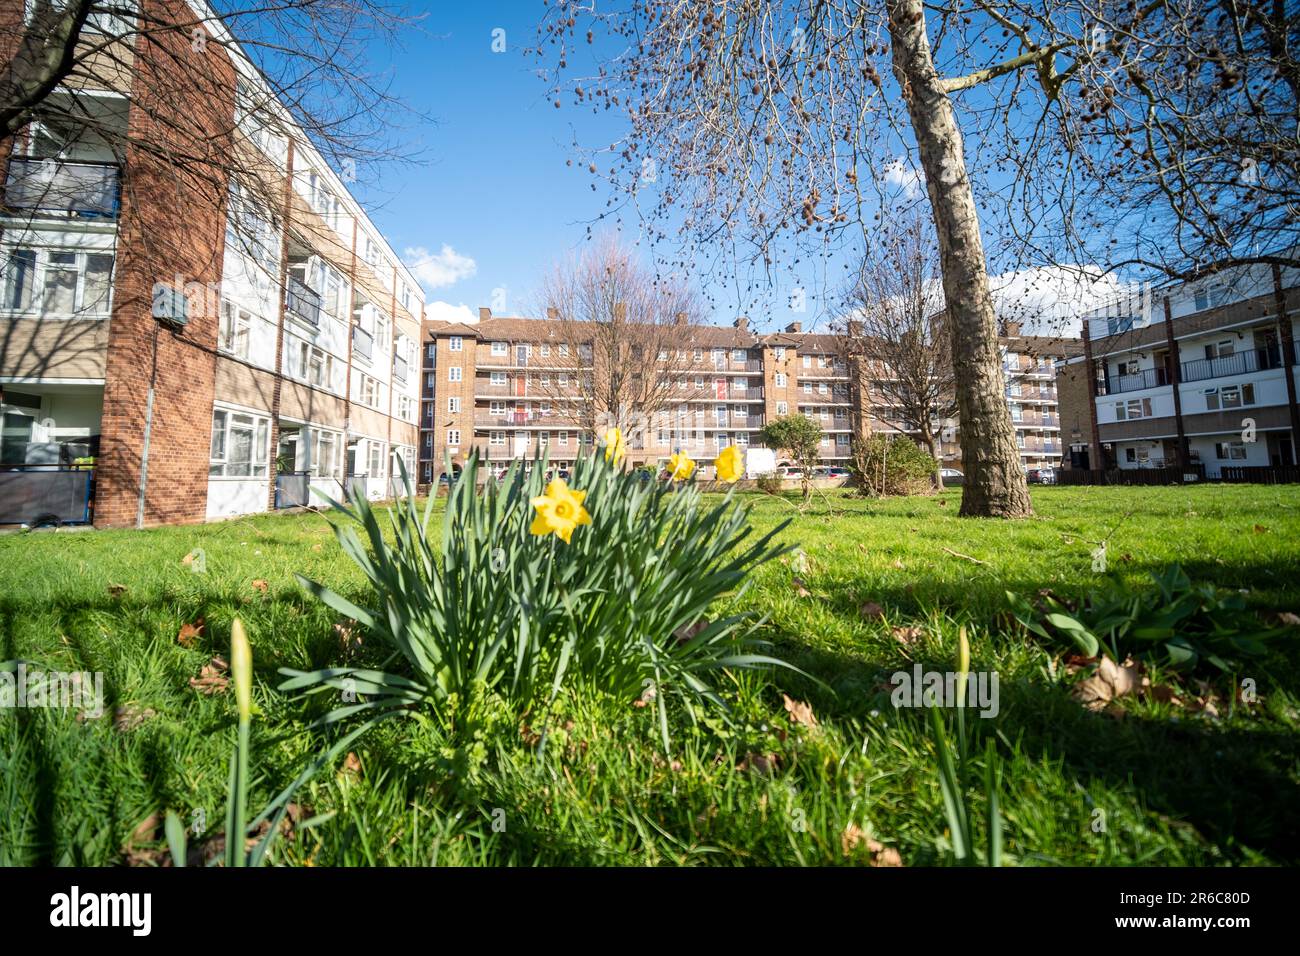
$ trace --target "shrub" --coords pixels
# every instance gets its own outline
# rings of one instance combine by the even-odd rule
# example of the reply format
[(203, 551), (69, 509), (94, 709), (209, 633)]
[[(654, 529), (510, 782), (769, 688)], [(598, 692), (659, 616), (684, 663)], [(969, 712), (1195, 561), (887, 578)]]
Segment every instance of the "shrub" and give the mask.
[(775, 419), (767, 424), (760, 434), (760, 438), (768, 447), (786, 450), (798, 465), (802, 473), (801, 483), (804, 500), (810, 498), (812, 471), (819, 459), (820, 442), (822, 437), (821, 425), (804, 414), (793, 414)]
[(907, 436), (876, 434), (854, 443), (851, 467), (855, 483), (864, 495), (881, 496), (906, 495), (924, 493), (932, 489), (933, 458)]
[[(665, 748), (669, 745), (667, 701), (679, 701), (693, 720), (699, 708), (723, 705), (710, 677), (723, 668), (761, 667), (781, 663), (760, 653), (743, 615), (709, 621), (705, 615), (716, 600), (743, 587), (751, 570), (785, 550), (771, 543), (784, 524), (753, 543), (746, 508), (729, 496), (708, 507), (694, 482), (647, 481), (610, 463), (598, 449), (574, 463), (571, 489), (582, 492), (591, 523), (574, 528), (567, 543), (555, 534), (534, 534), (534, 499), (544, 493), (545, 458), (527, 471), (516, 461), (499, 482), (477, 483), (478, 460), (473, 456), (448, 494), (440, 538), (430, 538), (431, 500), (419, 511), (408, 486), (408, 497), (392, 506), (392, 544), (385, 540), (378, 516), (363, 499), (351, 510), (335, 504), (349, 522), (331, 522), (344, 552), (360, 567), (372, 586), (371, 607), (361, 607), (318, 583), (299, 577), (308, 590), (339, 612), (354, 618), (400, 655), (404, 666), (398, 673), (338, 667), (309, 673), (290, 671), (282, 690), (353, 689), (361, 700), (330, 712), (327, 722), (362, 714), (373, 722), (412, 711), (430, 714), (450, 731), (457, 712), (486, 694), (501, 699), (517, 712), (552, 701), (565, 683), (581, 684), (630, 699), (654, 700)], [(355, 524), (365, 531), (369, 548), (362, 545)]]
[(1151, 574), (1155, 589), (1137, 590), (1122, 586), (1092, 594), (1075, 610), (1048, 594), (1038, 605), (1007, 591), (1015, 619), (1030, 632), (1048, 640), (1070, 643), (1090, 658), (1105, 650), (1118, 662), (1132, 656), (1190, 672), (1207, 664), (1223, 672), (1232, 671), (1240, 655), (1256, 656), (1265, 652), (1264, 640), (1282, 633), (1284, 629), (1263, 627), (1239, 594), (1222, 594), (1211, 584), (1193, 585), (1179, 565), (1172, 565), (1162, 572)]
[(780, 476), (774, 473), (766, 473), (756, 477), (756, 486), (758, 490), (770, 495), (775, 495), (780, 493), (783, 489), (783, 481)]

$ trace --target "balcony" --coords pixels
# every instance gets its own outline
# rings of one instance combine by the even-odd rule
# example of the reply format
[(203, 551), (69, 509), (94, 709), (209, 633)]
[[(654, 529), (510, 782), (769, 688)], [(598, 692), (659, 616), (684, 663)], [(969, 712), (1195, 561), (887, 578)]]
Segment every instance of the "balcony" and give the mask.
[(86, 219), (116, 220), (120, 206), (119, 167), (114, 164), (64, 161), (14, 156), (10, 161), (4, 196), (5, 210), (38, 215)]
[(1218, 357), (1181, 363), (1182, 382), (1192, 382), (1281, 368), (1283, 364), (1282, 349), (1278, 344)]
[(321, 312), (321, 295), (291, 274), (286, 276), (285, 307), (288, 312), (313, 326), (319, 327)]
[(1098, 395), (1112, 395), (1165, 386), (1170, 384), (1168, 372), (1164, 367), (1141, 370), (1136, 373), (1108, 376), (1105, 381), (1098, 383)]
[(358, 325), (353, 330), (353, 349), (355, 353), (367, 361), (371, 361), (373, 350), (373, 336)]

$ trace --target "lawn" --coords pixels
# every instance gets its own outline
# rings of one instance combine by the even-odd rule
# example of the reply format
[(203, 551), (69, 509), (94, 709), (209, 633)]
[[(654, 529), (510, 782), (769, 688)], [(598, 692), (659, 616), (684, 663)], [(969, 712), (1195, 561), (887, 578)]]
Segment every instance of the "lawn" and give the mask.
[[(1151, 573), (1178, 562), (1194, 580), (1242, 593), (1252, 612), (1300, 611), (1300, 487), (1192, 487), (1188, 488), (1038, 488), (1035, 518), (1014, 523), (958, 519), (958, 495), (873, 501), (832, 493), (799, 512), (795, 500), (748, 496), (759, 530), (793, 517), (780, 539), (802, 550), (765, 566), (730, 604), (763, 618), (758, 633), (816, 682), (787, 671), (734, 677), (728, 694), (734, 719), (676, 727), (672, 753), (664, 754), (652, 708), (586, 691), (560, 698), (558, 728), (542, 751), (529, 725), (476, 743), (485, 756), (475, 773), (463, 772), (465, 756), (415, 721), (389, 721), (299, 792), (294, 822), (271, 855), (285, 864), (866, 864), (896, 853), (905, 865), (943, 864), (951, 856), (934, 750), (924, 713), (891, 706), (889, 675), (919, 662), (928, 669), (953, 670), (960, 626), (970, 634), (973, 671), (997, 671), (1002, 698), (996, 719), (972, 720), (980, 754), (991, 739), (1001, 760), (1006, 857), (1017, 865), (1156, 865), (1293, 864), (1300, 860), (1300, 725), (1296, 630), (1243, 672), (1201, 686), (1184, 680), (1177, 702), (1133, 695), (1105, 713), (1089, 712), (1071, 697), (1067, 649), (1028, 635), (1008, 617), (1006, 591), (1077, 596), (1106, 582), (1145, 586)], [(221, 829), (235, 719), (230, 689), (204, 694), (191, 683), (228, 650), (232, 617), (245, 621), (256, 660), (253, 807), (260, 807), (324, 746), (328, 733), (306, 730), (307, 706), (276, 691), (279, 668), (384, 662), (383, 651), (298, 587), (295, 571), (363, 600), (364, 582), (319, 514), (257, 516), (213, 525), (134, 531), (33, 533), (0, 535), (0, 660), (24, 659), (45, 670), (103, 672), (106, 709), (98, 719), (56, 709), (0, 710), (0, 864), (111, 865), (160, 861), (157, 820), (169, 808), (194, 827), (199, 847)], [(1239, 703), (1233, 690), (1242, 679), (1254, 680), (1258, 699)], [(1107, 569), (1094, 572), (1094, 548), (1107, 540)]]

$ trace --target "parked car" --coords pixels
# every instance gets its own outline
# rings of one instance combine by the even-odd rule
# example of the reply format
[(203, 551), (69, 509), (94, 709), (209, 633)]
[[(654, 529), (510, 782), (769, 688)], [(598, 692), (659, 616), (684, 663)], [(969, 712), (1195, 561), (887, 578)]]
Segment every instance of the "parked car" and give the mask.
[(847, 478), (851, 476), (850, 470), (848, 468), (837, 466), (833, 466), (828, 469), (827, 476), (831, 478)]
[(776, 476), (782, 479), (803, 479), (803, 471), (799, 468), (795, 466), (781, 466), (776, 469)]
[(1040, 468), (1027, 470), (1026, 477), (1028, 483), (1039, 484), (1055, 484), (1056, 480), (1055, 470), (1050, 468)]
[(944, 480), (953, 479), (964, 478), (964, 474), (960, 470), (952, 468), (942, 468), (939, 473)]
[(815, 466), (811, 472), (811, 477), (815, 479), (827, 478), (830, 477), (830, 468), (826, 466)]

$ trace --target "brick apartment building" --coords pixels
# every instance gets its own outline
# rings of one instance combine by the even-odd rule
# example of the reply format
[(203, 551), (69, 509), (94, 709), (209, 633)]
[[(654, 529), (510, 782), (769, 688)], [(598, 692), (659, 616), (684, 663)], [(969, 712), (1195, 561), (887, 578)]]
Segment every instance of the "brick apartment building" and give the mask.
[(1217, 271), (1193, 282), (1177, 283), (1109, 304), (1083, 317), (1085, 352), (1058, 367), (1062, 420), (1070, 444), (1066, 467), (1078, 470), (1180, 468), (1208, 477), (1246, 480), (1250, 469), (1294, 469), (1300, 414), (1297, 404), (1296, 310), (1300, 308), (1300, 271), (1276, 267), (1258, 266)]
[[(810, 416), (822, 426), (820, 461), (844, 466), (851, 459), (853, 438), (865, 430), (904, 433), (856, 363), (845, 356), (838, 336), (804, 332), (797, 322), (774, 334), (755, 334), (741, 318), (732, 327), (685, 325), (675, 343), (650, 362), (668, 382), (667, 394), (634, 437), (627, 456), (631, 465), (661, 465), (679, 448), (701, 462), (705, 478), (711, 474), (710, 460), (731, 443), (743, 448), (761, 446), (759, 433), (767, 422), (794, 412)], [(513, 458), (532, 458), (544, 444), (558, 468), (566, 467), (593, 439), (593, 429), (566, 399), (581, 392), (575, 377), (590, 371), (590, 346), (584, 357), (581, 330), (554, 319), (501, 318), (482, 308), (477, 324), (431, 322), (425, 323), (420, 446), (420, 483), (429, 484), (442, 472), (446, 455), (457, 468), (473, 450), (500, 469)], [(1078, 342), (1022, 335), (1014, 326), (1004, 340), (1008, 395), (1025, 469), (1056, 466), (1061, 454), (1054, 377), (1054, 360), (1074, 353)], [(943, 461), (960, 467), (959, 422), (942, 422)]]
[[(120, 17), (92, 13), (81, 44), (113, 42), (112, 69), (76, 67), (29, 126), (10, 142), (0, 142), (0, 405), (0, 522), (29, 521), (47, 514), (107, 527), (200, 521), (319, 501), (311, 486), (387, 498), (395, 457), (415, 467), (419, 394), (417, 363), (424, 300), (418, 285), (305, 135), (275, 106), (269, 89), (206, 7), (177, 0), (140, 0), (149, 31), (123, 31)], [(247, 184), (167, 159), (173, 129), (211, 136), (215, 157), (246, 156), (275, 207), (253, 204)], [(0, 56), (11, 54), (30, 13), (20, 0), (0, 0)], [(183, 324), (153, 317), (161, 289), (163, 313), (186, 315)], [(199, 43), (193, 25), (199, 15), (209, 35), (222, 42)], [(95, 116), (92, 134), (66, 119), (78, 114)], [(159, 21), (189, 24), (175, 32), (157, 29)], [(168, 289), (184, 293), (185, 307), (169, 301)]]

